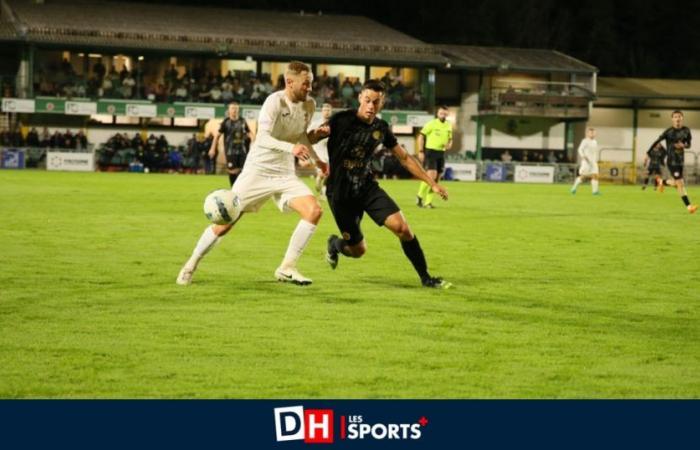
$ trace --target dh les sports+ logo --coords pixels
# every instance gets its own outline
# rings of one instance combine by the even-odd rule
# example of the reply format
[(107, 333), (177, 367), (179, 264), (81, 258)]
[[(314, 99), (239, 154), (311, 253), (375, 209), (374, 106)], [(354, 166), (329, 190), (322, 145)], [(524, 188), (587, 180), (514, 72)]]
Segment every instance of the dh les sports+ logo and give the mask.
[(274, 408), (275, 429), (277, 442), (301, 440), (309, 444), (331, 444), (336, 440), (360, 441), (373, 440), (417, 440), (422, 438), (424, 429), (428, 424), (427, 418), (423, 417), (412, 423), (398, 423), (372, 422), (366, 419), (367, 415), (353, 414), (336, 415), (332, 409), (306, 409), (302, 406), (292, 406), (288, 407)]

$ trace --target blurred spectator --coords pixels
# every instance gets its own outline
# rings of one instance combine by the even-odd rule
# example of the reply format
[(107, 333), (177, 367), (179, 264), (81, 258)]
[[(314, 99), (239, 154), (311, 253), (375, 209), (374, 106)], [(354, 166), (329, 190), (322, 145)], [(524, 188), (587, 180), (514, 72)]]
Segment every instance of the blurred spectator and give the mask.
[(39, 134), (35, 127), (33, 127), (28, 133), (26, 140), (26, 145), (30, 147), (39, 147), (40, 143)]
[(44, 127), (41, 134), (39, 145), (42, 147), (48, 147), (50, 144), (50, 134), (47, 127)]
[(218, 150), (217, 148), (213, 158), (209, 157), (208, 153), (211, 147), (213, 140), (213, 136), (210, 132), (202, 142), (200, 142), (199, 149), (201, 158), (204, 162), (204, 166), (205, 174), (214, 174), (216, 167), (216, 161), (218, 154)]

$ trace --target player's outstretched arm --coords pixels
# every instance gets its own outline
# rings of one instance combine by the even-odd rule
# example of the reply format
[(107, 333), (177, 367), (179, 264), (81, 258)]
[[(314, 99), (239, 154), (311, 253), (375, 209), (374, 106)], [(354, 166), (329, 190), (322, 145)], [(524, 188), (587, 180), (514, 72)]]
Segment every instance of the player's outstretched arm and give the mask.
[(321, 140), (328, 137), (330, 133), (330, 127), (327, 125), (323, 125), (313, 130), (309, 130), (307, 133), (307, 137), (309, 141), (312, 145), (317, 143)]
[(648, 151), (651, 151), (664, 140), (666, 135), (666, 131), (663, 132), (650, 146)]
[(406, 168), (411, 174), (431, 186), (432, 191), (438, 194), (444, 200), (448, 200), (448, 194), (446, 189), (435, 182), (425, 171), (416, 159), (410, 155), (408, 153), (400, 144), (396, 144), (391, 150), (398, 159), (402, 166)]

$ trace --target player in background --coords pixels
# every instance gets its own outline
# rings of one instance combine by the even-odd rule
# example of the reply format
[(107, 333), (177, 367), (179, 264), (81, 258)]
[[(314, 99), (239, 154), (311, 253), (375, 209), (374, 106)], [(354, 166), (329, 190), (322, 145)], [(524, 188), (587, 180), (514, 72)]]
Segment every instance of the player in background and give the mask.
[(367, 213), (377, 225), (386, 227), (397, 236), (404, 252), (418, 274), (424, 286), (432, 288), (449, 288), (451, 284), (429, 274), (426, 259), (417, 237), (410, 228), (399, 207), (378, 184), (373, 175), (371, 164), (376, 150), (381, 145), (391, 150), (401, 163), (411, 174), (427, 183), (431, 190), (446, 200), (448, 196), (447, 191), (428, 176), (417, 160), (410, 156), (398, 142), (387, 122), (376, 117), (382, 110), (385, 98), (385, 88), (382, 82), (370, 79), (363, 86), (359, 96), (359, 106), (357, 110), (348, 110), (335, 114), (330, 121), (330, 134), (328, 142), (330, 173), (327, 183), (328, 203), (342, 236), (331, 235), (328, 240), (326, 260), (334, 270), (338, 265), (339, 254), (359, 259), (365, 252), (367, 245), (360, 227), (363, 215)]
[(586, 128), (586, 136), (581, 142), (578, 148), (578, 153), (580, 161), (579, 174), (574, 183), (570, 191), (572, 194), (576, 194), (578, 186), (586, 179), (591, 178), (592, 195), (600, 195), (599, 188), (599, 182), (598, 178), (599, 172), (598, 164), (599, 150), (596, 138), (596, 130), (592, 127)]
[[(647, 170), (647, 173), (643, 183), (642, 190), (645, 190), (652, 176), (662, 176), (662, 166), (665, 166), (666, 150), (663, 145), (660, 143), (648, 150), (645, 157), (644, 165)], [(654, 190), (657, 190), (656, 181), (654, 183)]]
[[(321, 110), (321, 118), (311, 123), (310, 129), (316, 129), (322, 126), (327, 126), (332, 113), (332, 105), (328, 103), (323, 103)], [(325, 198), (326, 192), (326, 188), (325, 184), (326, 180), (326, 175), (318, 167), (315, 179), (315, 187), (318, 194), (321, 199)], [(314, 150), (321, 161), (328, 163), (327, 139), (322, 139), (314, 145)]]
[(662, 141), (666, 140), (666, 148), (667, 154), (666, 158), (667, 166), (672, 177), (671, 179), (665, 180), (658, 176), (656, 177), (657, 189), (662, 193), (665, 185), (676, 186), (678, 192), (689, 213), (694, 214), (697, 210), (697, 205), (693, 205), (688, 197), (683, 178), (684, 160), (685, 149), (690, 148), (692, 137), (690, 129), (682, 124), (684, 117), (681, 111), (677, 110), (672, 112), (672, 126), (663, 132), (650, 148), (653, 148)]
[[(268, 96), (260, 111), (258, 121), (258, 132), (242, 171), (232, 188), (233, 193), (238, 196), (242, 213), (255, 212), (269, 199), (273, 199), (282, 212), (293, 210), (299, 214), (300, 220), (291, 237), (284, 259), (275, 272), (275, 279), (300, 285), (310, 284), (312, 280), (302, 275), (296, 268), (297, 262), (313, 235), (320, 220), (322, 213), (319, 203), (311, 191), (295, 174), (294, 157), (304, 161), (313, 159), (322, 170), (327, 171), (327, 165), (318, 159), (311, 145), (328, 134), (328, 128), (307, 132), (309, 124), (315, 110), (315, 101), (309, 97), (313, 76), (308, 65), (293, 60), (287, 67), (284, 76), (285, 88)], [(234, 224), (208, 226), (198, 241), (192, 254), (179, 273), (176, 282), (182, 285), (190, 284), (194, 273), (200, 261), (222, 237), (232, 228)]]
[[(452, 148), (452, 126), (446, 119), (449, 112), (447, 106), (440, 106), (437, 111), (435, 118), (425, 124), (421, 130), (418, 137), (418, 157), (427, 173), (429, 177), (437, 183), (440, 179), (445, 167), (445, 152)], [(433, 202), (434, 194), (429, 183), (421, 181), (417, 195), (417, 207), (434, 208)]]
[(209, 158), (213, 160), (216, 156), (219, 140), (223, 135), (225, 153), (230, 184), (232, 186), (238, 177), (244, 165), (246, 157), (248, 153), (250, 144), (254, 139), (254, 135), (243, 118), (240, 117), (240, 105), (236, 102), (230, 102), (227, 108), (227, 116), (221, 124), (217, 134), (215, 134), (211, 147), (208, 154)]

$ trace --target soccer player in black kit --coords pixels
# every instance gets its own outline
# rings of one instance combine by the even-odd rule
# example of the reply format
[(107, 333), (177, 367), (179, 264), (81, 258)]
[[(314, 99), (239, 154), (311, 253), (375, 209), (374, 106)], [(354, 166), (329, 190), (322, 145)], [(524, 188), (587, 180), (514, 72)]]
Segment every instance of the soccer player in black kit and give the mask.
[[(651, 177), (654, 176), (661, 176), (662, 174), (661, 167), (665, 165), (666, 153), (666, 148), (660, 143), (647, 151), (644, 164), (647, 169), (647, 173), (641, 190), (645, 190)], [(655, 180), (655, 191), (657, 188)]]
[(382, 82), (370, 79), (363, 86), (359, 96), (359, 106), (357, 110), (346, 110), (332, 116), (329, 123), (330, 133), (328, 143), (330, 174), (327, 180), (327, 196), (329, 205), (342, 236), (331, 235), (328, 240), (326, 259), (332, 268), (336, 268), (340, 254), (359, 259), (365, 252), (367, 247), (359, 224), (366, 212), (378, 226), (385, 226), (399, 238), (404, 253), (410, 261), (421, 279), (423, 286), (434, 288), (450, 288), (451, 284), (429, 274), (425, 257), (417, 237), (413, 233), (397, 205), (377, 183), (371, 171), (372, 157), (380, 145), (391, 150), (401, 163), (410, 173), (428, 184), (432, 190), (446, 200), (448, 196), (447, 191), (428, 176), (419, 163), (398, 143), (387, 122), (376, 117), (383, 107), (385, 88)]
[(663, 132), (659, 138), (649, 148), (653, 148), (662, 141), (666, 140), (667, 158), (667, 165), (673, 179), (665, 180), (658, 176), (656, 177), (658, 191), (663, 192), (665, 185), (676, 186), (677, 189), (688, 211), (692, 214), (696, 212), (698, 207), (690, 203), (685, 187), (683, 178), (684, 156), (685, 149), (690, 148), (692, 136), (689, 128), (683, 125), (683, 113), (677, 110), (672, 113), (672, 126)]
[(227, 116), (221, 124), (219, 130), (212, 143), (209, 153), (210, 158), (214, 158), (220, 137), (224, 136), (224, 146), (227, 163), (227, 170), (232, 187), (243, 167), (253, 136), (245, 120), (239, 117), (240, 107), (236, 102), (228, 103)]

